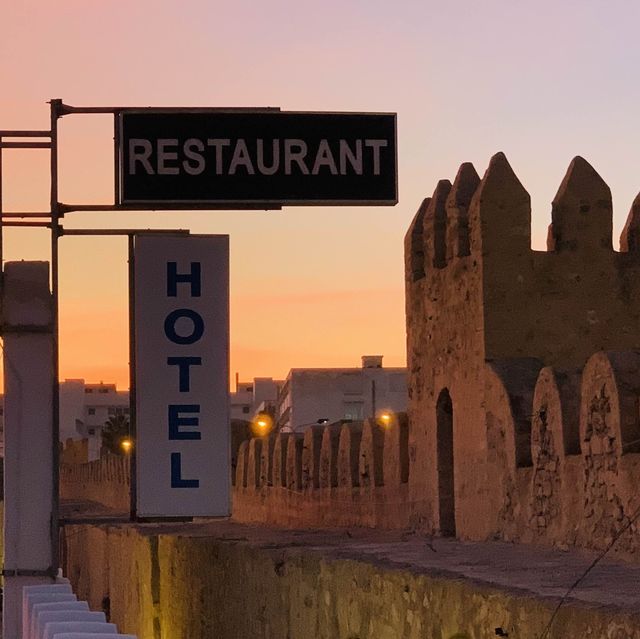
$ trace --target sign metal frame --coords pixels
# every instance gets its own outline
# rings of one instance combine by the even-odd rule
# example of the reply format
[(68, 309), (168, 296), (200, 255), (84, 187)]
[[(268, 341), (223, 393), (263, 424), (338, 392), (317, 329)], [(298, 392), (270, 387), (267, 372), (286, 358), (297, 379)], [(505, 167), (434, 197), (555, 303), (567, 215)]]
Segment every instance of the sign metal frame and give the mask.
[[(132, 459), (132, 481), (131, 509), (138, 521), (172, 521), (190, 519), (194, 516), (229, 517), (231, 512), (231, 494), (230, 455), (231, 433), (227, 432), (221, 448), (212, 447), (213, 440), (219, 445), (216, 424), (230, 419), (229, 390), (229, 250), (229, 235), (196, 234), (167, 231), (163, 233), (135, 233), (129, 236), (129, 269), (131, 335), (130, 356), (133, 363), (130, 383), (135, 390), (132, 402), (136, 425), (135, 440), (139, 445), (142, 433), (150, 444), (144, 455), (142, 445)], [(166, 422), (159, 414), (172, 403), (176, 409), (181, 398), (183, 402), (198, 400), (197, 419), (200, 431), (198, 438), (184, 437), (174, 438), (174, 451), (205, 474), (197, 477), (210, 485), (210, 506), (203, 510), (202, 501), (198, 507), (202, 511), (188, 515), (178, 512), (181, 507), (174, 505), (172, 514), (157, 515), (150, 512), (157, 506), (157, 500), (150, 499), (149, 480), (145, 482), (142, 467), (156, 467), (152, 462), (160, 457), (169, 440), (158, 434), (165, 431)], [(184, 287), (189, 288), (190, 276), (178, 275), (176, 281), (176, 301), (163, 300), (166, 296), (158, 292), (166, 289), (166, 284), (154, 288), (153, 292), (137, 290), (136, 284), (141, 272), (162, 271), (162, 267), (149, 266), (148, 253), (153, 250), (151, 237), (167, 244), (193, 239), (201, 244), (199, 249), (193, 249), (199, 257), (214, 263), (226, 256), (226, 265), (219, 268), (198, 270), (198, 294), (189, 301), (184, 299)], [(147, 381), (162, 369), (142, 365), (139, 356), (141, 352), (159, 354), (164, 348), (149, 348), (163, 332), (162, 344), (168, 353), (189, 359), (194, 349), (204, 345), (225, 353), (222, 358), (203, 357), (197, 367), (186, 375), (188, 386), (206, 387), (207, 392), (192, 398), (188, 389), (181, 388), (179, 393), (156, 393), (155, 401), (143, 400), (137, 390), (141, 381)], [(140, 321), (139, 314), (145, 314), (145, 306), (135, 303), (139, 296), (151, 297), (156, 308), (188, 310), (194, 310), (204, 321), (204, 334), (192, 342), (171, 342), (166, 334), (156, 326), (154, 331), (148, 315)], [(179, 387), (177, 371), (166, 370), (150, 383)], [(155, 473), (153, 480), (163, 501), (167, 502), (169, 495), (167, 488)], [(213, 464), (217, 468), (206, 469), (217, 454), (227, 456), (227, 464)], [(213, 376), (213, 382), (206, 381), (213, 368), (224, 369), (223, 376)], [(222, 321), (215, 318), (221, 308), (226, 308)], [(224, 297), (215, 299), (211, 296), (212, 291), (222, 292)], [(210, 243), (211, 253), (203, 252), (202, 245)], [(196, 495), (189, 495), (188, 499), (195, 504), (200, 500)], [(157, 396), (161, 396), (167, 401), (160, 401), (162, 408), (158, 408)], [(215, 477), (221, 470), (227, 471), (224, 478)], [(222, 506), (220, 490), (227, 495)], [(225, 482), (219, 491), (215, 489), (220, 481)], [(144, 428), (140, 428), (142, 417), (146, 417)], [(187, 418), (193, 415), (184, 405)], [(177, 254), (184, 253), (184, 248), (177, 247)], [(148, 418), (157, 412), (157, 420)], [(163, 281), (168, 276), (165, 271), (162, 276)], [(159, 326), (164, 323), (159, 315)], [(165, 360), (164, 355), (158, 355), (160, 360)], [(195, 452), (195, 461), (193, 446), (200, 450)], [(219, 402), (214, 401), (217, 393)]]
[[(284, 111), (277, 107), (251, 108), (205, 108), (171, 107), (151, 108), (129, 107), (117, 109), (114, 113), (114, 137), (115, 147), (114, 170), (115, 187), (114, 191), (117, 210), (191, 210), (195, 209), (212, 210), (247, 209), (270, 210), (278, 210), (285, 206), (395, 206), (398, 202), (398, 173), (397, 114), (392, 112), (307, 111)], [(213, 115), (236, 114), (269, 114), (287, 116), (357, 116), (388, 117), (393, 118), (393, 129), (394, 197), (390, 199), (295, 199), (291, 198), (281, 199), (221, 199), (209, 200), (205, 199), (183, 200), (143, 200), (123, 199), (123, 178), (122, 174), (123, 156), (123, 116), (127, 114), (157, 114), (209, 114)]]

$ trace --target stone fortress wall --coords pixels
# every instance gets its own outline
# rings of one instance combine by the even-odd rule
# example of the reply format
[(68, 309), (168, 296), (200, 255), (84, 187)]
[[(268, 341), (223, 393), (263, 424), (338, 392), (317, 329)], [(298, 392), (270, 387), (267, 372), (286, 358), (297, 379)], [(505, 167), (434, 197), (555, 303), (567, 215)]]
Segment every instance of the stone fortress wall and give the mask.
[(408, 426), (406, 415), (400, 413), (387, 428), (368, 420), (362, 425), (323, 426), (309, 428), (303, 435), (278, 433), (264, 438), (255, 437), (242, 443), (238, 453), (234, 479), (233, 518), (239, 521), (295, 527), (338, 527), (361, 526), (388, 528), (404, 528), (410, 525), (408, 486), (409, 471), (408, 450)]
[[(60, 469), (60, 495), (62, 499), (76, 502), (93, 502), (102, 505), (119, 513), (129, 513), (130, 507), (130, 474), (129, 459), (121, 456), (108, 455), (96, 460), (83, 464), (69, 463), (62, 463)], [(66, 450), (71, 440), (67, 440)]]
[[(640, 504), (637, 493), (640, 429), (640, 355), (632, 349), (640, 347), (640, 247), (638, 241), (640, 206), (636, 199), (622, 234), (620, 253), (612, 249), (612, 202), (609, 188), (585, 159), (574, 158), (553, 202), (546, 252), (531, 250), (531, 200), (502, 153), (495, 155), (481, 181), (470, 163), (461, 165), (453, 184), (443, 179), (418, 210), (405, 239), (408, 358), (410, 399), (409, 416), (410, 498), (427, 497), (418, 514), (422, 527), (467, 539), (495, 538), (604, 548), (629, 521)], [(616, 547), (631, 555), (639, 543), (634, 524)]]
[[(622, 558), (633, 559), (640, 551), (640, 539), (634, 519), (640, 506), (637, 488), (640, 477), (640, 202), (635, 201), (622, 235), (620, 253), (612, 249), (612, 194), (586, 160), (574, 158), (554, 200), (547, 252), (530, 248), (530, 198), (502, 154), (493, 157), (482, 181), (470, 164), (462, 164), (453, 184), (443, 179), (419, 208), (405, 239), (407, 342), (410, 399), (408, 419), (401, 415), (388, 429), (368, 421), (361, 427), (313, 427), (302, 436), (280, 434), (243, 441), (236, 455), (233, 516), (235, 520), (295, 527), (373, 527), (409, 529), (472, 540), (494, 539), (604, 549), (624, 530), (614, 548)], [(84, 466), (62, 472), (63, 494), (100, 501), (102, 471)], [(109, 479), (126, 492), (129, 477), (112, 471)]]

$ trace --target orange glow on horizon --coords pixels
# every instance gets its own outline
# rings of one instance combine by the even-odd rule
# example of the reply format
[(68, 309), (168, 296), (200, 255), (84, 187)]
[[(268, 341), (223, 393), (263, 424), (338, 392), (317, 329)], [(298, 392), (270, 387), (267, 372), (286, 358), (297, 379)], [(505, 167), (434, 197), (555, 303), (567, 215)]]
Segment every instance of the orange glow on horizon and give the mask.
[[(252, 299), (232, 296), (231, 382), (238, 371), (242, 381), (262, 376), (284, 378), (290, 369), (296, 367), (360, 367), (360, 356), (375, 350), (385, 354), (384, 366), (404, 366), (404, 317), (396, 316), (396, 330), (392, 333), (384, 332), (389, 320), (375, 308), (381, 299), (391, 308), (402, 305), (402, 295), (392, 290), (377, 291), (327, 292), (318, 296), (315, 302), (304, 293), (299, 301), (294, 293), (283, 307), (297, 318), (294, 326), (281, 322), (265, 313), (259, 313), (260, 322), (256, 322), (255, 303)], [(61, 378), (83, 378), (88, 381), (115, 382), (121, 390), (129, 387), (128, 358), (128, 314), (125, 294), (117, 296), (119, 305), (108, 308), (92, 295), (86, 300), (66, 300), (61, 304), (60, 325), (61, 358), (60, 363)], [(328, 299), (339, 298), (339, 313), (327, 313)], [(361, 327), (356, 335), (344, 328), (355, 324)], [(238, 334), (243, 335), (245, 343), (235, 341)]]
[[(279, 211), (69, 213), (63, 221), (68, 228), (186, 228), (195, 233), (229, 233), (231, 245), (231, 378), (237, 370), (244, 381), (256, 376), (284, 377), (291, 367), (358, 367), (363, 353), (383, 353), (385, 366), (406, 366), (403, 237), (422, 199), (430, 196), (439, 179), (453, 180), (460, 163), (470, 160), (482, 176), (491, 155), (502, 149), (532, 198), (532, 245), (544, 249), (551, 202), (572, 157), (580, 152), (612, 187), (616, 238), (640, 185), (637, 163), (637, 83), (629, 81), (636, 69), (638, 6), (612, 11), (605, 4), (591, 3), (582, 10), (547, 0), (536, 3), (472, 3), (462, 12), (456, 3), (365, 3), (323, 2), (219, 3), (197, 0), (188, 3), (142, 0), (132, 3), (24, 0), (4, 3), (0, 59), (3, 93), (0, 102), (0, 129), (48, 129), (48, 98), (61, 98), (71, 105), (190, 106), (278, 106), (285, 110), (398, 112), (399, 205), (392, 207), (288, 207)], [(60, 376), (117, 382), (119, 388), (129, 387), (126, 240), (122, 238), (62, 238), (60, 245)], [(110, 115), (72, 115), (60, 119), (60, 199), (67, 203), (108, 203), (113, 196), (113, 129)], [(41, 211), (49, 208), (49, 160), (47, 151), (7, 150), (3, 152), (3, 206), (5, 211)], [(49, 260), (49, 238), (46, 230), (7, 230), (4, 235), (3, 260)], [(585, 100), (583, 87), (592, 85), (595, 73), (605, 87)], [(456, 26), (434, 30), (433, 24)]]

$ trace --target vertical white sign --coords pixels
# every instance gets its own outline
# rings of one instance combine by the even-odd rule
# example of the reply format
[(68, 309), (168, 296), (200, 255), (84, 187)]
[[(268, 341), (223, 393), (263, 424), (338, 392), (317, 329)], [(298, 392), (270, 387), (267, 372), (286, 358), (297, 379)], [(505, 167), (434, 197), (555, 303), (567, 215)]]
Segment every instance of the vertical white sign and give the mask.
[(142, 235), (135, 238), (136, 426), (137, 514), (142, 517), (225, 516), (230, 515), (229, 358), (229, 259), (228, 236), (176, 236)]

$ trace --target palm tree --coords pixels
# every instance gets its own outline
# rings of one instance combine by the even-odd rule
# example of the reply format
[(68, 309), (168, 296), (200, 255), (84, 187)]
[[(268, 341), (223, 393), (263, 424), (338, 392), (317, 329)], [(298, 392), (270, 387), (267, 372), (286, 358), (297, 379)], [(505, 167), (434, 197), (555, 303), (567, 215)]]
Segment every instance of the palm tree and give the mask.
[(102, 448), (112, 454), (122, 455), (124, 452), (120, 444), (123, 439), (129, 436), (129, 420), (128, 416), (120, 414), (121, 415), (110, 415), (108, 419), (105, 423), (102, 429)]

